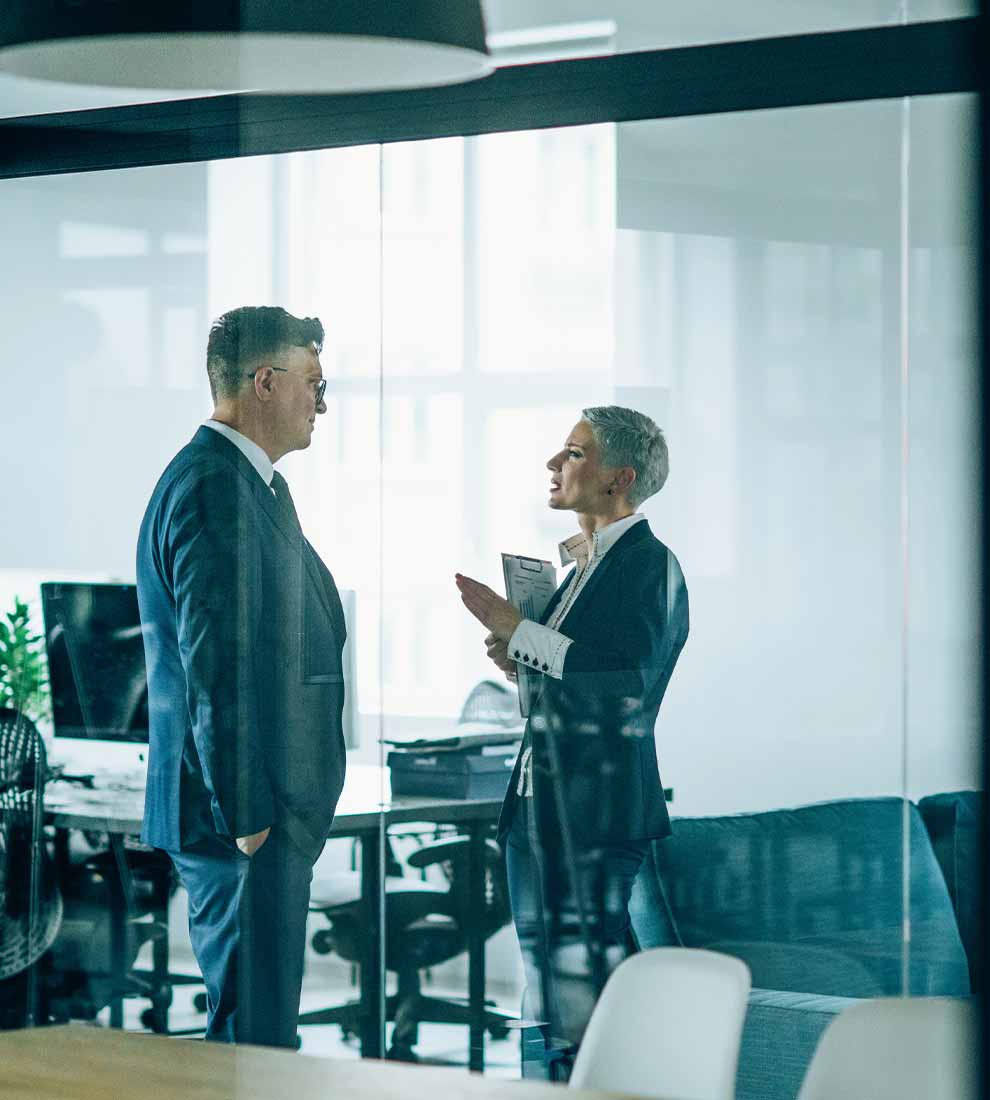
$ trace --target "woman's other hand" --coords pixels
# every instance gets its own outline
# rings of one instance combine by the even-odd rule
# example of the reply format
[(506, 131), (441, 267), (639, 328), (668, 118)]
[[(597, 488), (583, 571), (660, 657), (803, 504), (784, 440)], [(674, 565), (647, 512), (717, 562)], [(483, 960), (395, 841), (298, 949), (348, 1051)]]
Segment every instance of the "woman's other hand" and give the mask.
[(507, 642), (500, 640), (490, 633), (485, 637), (485, 643), (488, 656), (493, 662), (506, 676), (512, 682), (517, 681), (517, 671), (515, 662), (509, 658)]

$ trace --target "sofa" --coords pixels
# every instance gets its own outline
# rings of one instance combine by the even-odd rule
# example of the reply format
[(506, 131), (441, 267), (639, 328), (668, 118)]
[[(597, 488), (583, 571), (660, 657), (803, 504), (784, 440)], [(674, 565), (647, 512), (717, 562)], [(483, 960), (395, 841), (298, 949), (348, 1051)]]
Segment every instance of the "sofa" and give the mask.
[[(718, 817), (673, 819), (673, 835), (654, 843), (633, 891), (630, 908), (635, 938), (641, 948), (670, 945), (706, 948), (735, 955), (749, 964), (753, 982), (743, 1034), (737, 1083), (737, 1100), (794, 1100), (821, 1033), (833, 1018), (856, 999), (900, 994), (964, 996), (976, 991), (982, 970), (978, 857), (983, 799), (979, 792), (965, 791), (930, 796), (915, 804), (895, 797), (843, 800), (790, 809)], [(904, 829), (909, 837), (908, 887), (911, 941), (904, 945)]]

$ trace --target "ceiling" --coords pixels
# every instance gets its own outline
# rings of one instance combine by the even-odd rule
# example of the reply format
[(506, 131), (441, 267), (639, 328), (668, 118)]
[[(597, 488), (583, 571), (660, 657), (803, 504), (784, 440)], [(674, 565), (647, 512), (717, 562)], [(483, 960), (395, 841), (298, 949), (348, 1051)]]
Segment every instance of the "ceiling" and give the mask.
[[(977, 15), (979, 0), (757, 0), (743, 5), (729, 0), (691, 0), (677, 4), (655, 0), (484, 0), (488, 32), (497, 36), (528, 29), (535, 40), (547, 40), (544, 47), (520, 56), (524, 60), (616, 51), (622, 52), (772, 36), (831, 31), (901, 22), (903, 8), (908, 21), (921, 21)], [(0, 75), (0, 118), (4, 118), (182, 98), (182, 93), (169, 94), (123, 89), (79, 88)], [(509, 62), (515, 58), (507, 52), (502, 60)]]

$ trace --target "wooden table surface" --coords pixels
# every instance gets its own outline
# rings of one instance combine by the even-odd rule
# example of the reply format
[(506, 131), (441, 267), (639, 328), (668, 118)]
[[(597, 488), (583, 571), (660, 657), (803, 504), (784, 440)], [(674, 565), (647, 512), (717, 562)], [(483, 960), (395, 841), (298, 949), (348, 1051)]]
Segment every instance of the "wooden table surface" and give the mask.
[(605, 1100), (613, 1094), (569, 1089), (564, 1093), (560, 1085), (484, 1078), (456, 1068), (423, 1067), (371, 1060), (342, 1060), (319, 1058), (272, 1049), (229, 1045), (110, 1030), (81, 1024), (0, 1032), (0, 1097), (7, 1100), (323, 1100), (565, 1100)]

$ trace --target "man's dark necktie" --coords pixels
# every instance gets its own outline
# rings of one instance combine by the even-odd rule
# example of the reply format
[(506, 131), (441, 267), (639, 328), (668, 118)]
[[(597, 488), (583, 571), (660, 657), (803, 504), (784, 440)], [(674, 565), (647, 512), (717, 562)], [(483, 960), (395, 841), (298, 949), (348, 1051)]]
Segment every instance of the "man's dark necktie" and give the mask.
[(322, 563), (303, 536), (294, 504), (286, 480), (279, 472), (273, 471), (271, 486), (274, 491), (279, 504), (289, 518), (301, 537), (305, 552), (311, 556), (322, 579), (334, 616), (338, 619), (339, 629), (344, 629), (344, 619), (338, 591), (333, 577)]
[(293, 500), (286, 479), (277, 471), (273, 471), (271, 486), (275, 493), (276, 499), (283, 510), (290, 518), (294, 527), (301, 533), (301, 529)]

